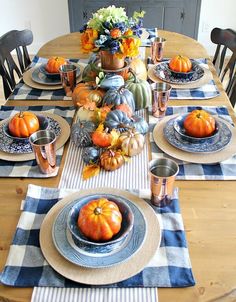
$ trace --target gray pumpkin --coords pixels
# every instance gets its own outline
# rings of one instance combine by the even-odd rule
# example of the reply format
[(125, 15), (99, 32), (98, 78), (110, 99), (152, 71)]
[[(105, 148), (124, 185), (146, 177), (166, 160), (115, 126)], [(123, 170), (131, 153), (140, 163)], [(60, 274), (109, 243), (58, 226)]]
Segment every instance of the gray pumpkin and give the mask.
[(103, 101), (103, 106), (108, 105), (113, 105), (114, 107), (124, 103), (130, 106), (133, 112), (134, 112), (135, 108), (135, 104), (133, 94), (127, 89), (122, 86), (118, 89), (112, 89), (108, 90), (104, 96)]
[(107, 127), (110, 129), (116, 129), (121, 132), (123, 132), (130, 128), (130, 126), (129, 126), (131, 122), (130, 118), (128, 118), (127, 114), (119, 110), (113, 110), (108, 113), (105, 120), (105, 127)]
[(98, 162), (100, 154), (100, 149), (96, 147), (85, 147), (83, 150), (82, 154), (82, 158), (85, 163), (88, 164), (93, 164)]
[(113, 89), (117, 89), (124, 85), (124, 81), (123, 77), (119, 75), (111, 74), (107, 73), (105, 76), (101, 81), (99, 85), (101, 88), (106, 90)]
[(84, 147), (91, 146), (92, 144), (91, 134), (96, 130), (96, 124), (90, 121), (78, 121), (77, 123), (73, 124), (71, 131), (71, 138), (74, 143), (79, 147)]
[(142, 134), (146, 134), (148, 132), (149, 128), (149, 126), (145, 119), (142, 117), (137, 115), (133, 115), (131, 118), (131, 127), (135, 128), (137, 132), (141, 133)]

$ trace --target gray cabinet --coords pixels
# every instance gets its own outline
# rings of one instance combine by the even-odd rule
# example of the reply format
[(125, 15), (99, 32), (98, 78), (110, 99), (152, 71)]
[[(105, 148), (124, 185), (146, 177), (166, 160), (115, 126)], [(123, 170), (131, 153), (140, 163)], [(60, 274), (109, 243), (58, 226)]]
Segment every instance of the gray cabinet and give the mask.
[(115, 0), (104, 0), (106, 1), (98, 0), (68, 0), (70, 24), (70, 28), (71, 32), (77, 31), (81, 28), (83, 24), (87, 22), (94, 12), (100, 8), (114, 4), (118, 7), (125, 7), (128, 15), (131, 16), (134, 11), (139, 11), (144, 10), (146, 13), (144, 19), (144, 27), (150, 28), (151, 27), (156, 27), (160, 29), (168, 30), (184, 34), (197, 39), (199, 20), (199, 15), (201, 3), (201, 0), (164, 0), (160, 1), (156, 0), (148, 0), (144, 1), (136, 0), (123, 1)]

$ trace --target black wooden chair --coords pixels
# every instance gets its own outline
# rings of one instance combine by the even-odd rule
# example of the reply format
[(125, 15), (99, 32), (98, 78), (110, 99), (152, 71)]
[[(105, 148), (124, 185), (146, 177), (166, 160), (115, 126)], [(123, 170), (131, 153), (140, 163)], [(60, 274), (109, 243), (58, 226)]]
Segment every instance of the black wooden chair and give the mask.
[[(232, 94), (234, 89), (235, 82), (236, 50), (236, 32), (231, 29), (226, 29), (214, 28), (211, 33), (211, 41), (217, 45), (217, 46), (213, 60), (213, 64), (214, 64), (216, 68), (221, 81), (223, 82), (224, 79), (226, 79), (226, 74), (228, 79), (226, 83), (225, 90), (228, 95), (233, 106), (235, 105), (235, 99)], [(226, 57), (230, 51), (230, 57), (227, 63), (225, 61)]]
[[(29, 30), (17, 31), (19, 30), (12, 30), (0, 37), (0, 74), (2, 77), (5, 98), (7, 99), (14, 89), (17, 82), (17, 75), (19, 80), (22, 76), (23, 72), (24, 72), (31, 62), (28, 52), (27, 48), (33, 41), (33, 33)], [(11, 53), (15, 50), (16, 54), (15, 61)]]

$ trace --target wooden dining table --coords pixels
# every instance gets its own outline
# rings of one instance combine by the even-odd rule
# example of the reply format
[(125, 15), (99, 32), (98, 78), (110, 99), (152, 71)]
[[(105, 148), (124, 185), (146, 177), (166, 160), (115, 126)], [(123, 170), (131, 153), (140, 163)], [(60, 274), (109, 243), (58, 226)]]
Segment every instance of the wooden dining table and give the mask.
[[(185, 288), (158, 288), (159, 301), (184, 302), (207, 301), (236, 301), (236, 204), (235, 200), (236, 192), (236, 182), (224, 180), (220, 181), (205, 181), (177, 180), (176, 184), (179, 188), (180, 205), (184, 223), (192, 267), (196, 282), (196, 286)], [(0, 178), (0, 270), (3, 270), (21, 211), (19, 206), (26, 195), (28, 184), (34, 184), (49, 187), (57, 187), (63, 170), (67, 148), (65, 148), (59, 172), (56, 177), (45, 179), (19, 178)], [(176, 33), (158, 30), (159, 36), (166, 38), (164, 57), (171, 57), (177, 54), (185, 55), (191, 58), (208, 58), (208, 63), (221, 95), (207, 100), (170, 100), (169, 105), (212, 105), (217, 106), (226, 105), (233, 120), (236, 121), (233, 109), (204, 47), (194, 39)], [(47, 58), (51, 56), (61, 56), (69, 58), (84, 58), (88, 56), (81, 52), (79, 33), (70, 33), (50, 41), (41, 47), (36, 55)], [(0, 301), (30, 301), (33, 288), (17, 288), (0, 285)], [(6, 105), (31, 105), (40, 104), (68, 106), (72, 101), (53, 101), (20, 101), (12, 100), (6, 102)], [(146, 57), (150, 54), (150, 48), (146, 47)]]

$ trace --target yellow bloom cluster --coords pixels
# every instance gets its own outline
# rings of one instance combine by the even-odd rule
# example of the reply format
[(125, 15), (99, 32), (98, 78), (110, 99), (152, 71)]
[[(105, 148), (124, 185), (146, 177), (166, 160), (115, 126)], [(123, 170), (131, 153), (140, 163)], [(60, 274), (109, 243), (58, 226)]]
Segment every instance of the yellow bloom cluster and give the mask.
[(97, 38), (98, 38), (98, 34), (97, 30), (89, 28), (87, 28), (83, 34), (82, 32), (81, 39), (82, 50), (87, 53), (96, 50), (95, 44), (94, 43)]

